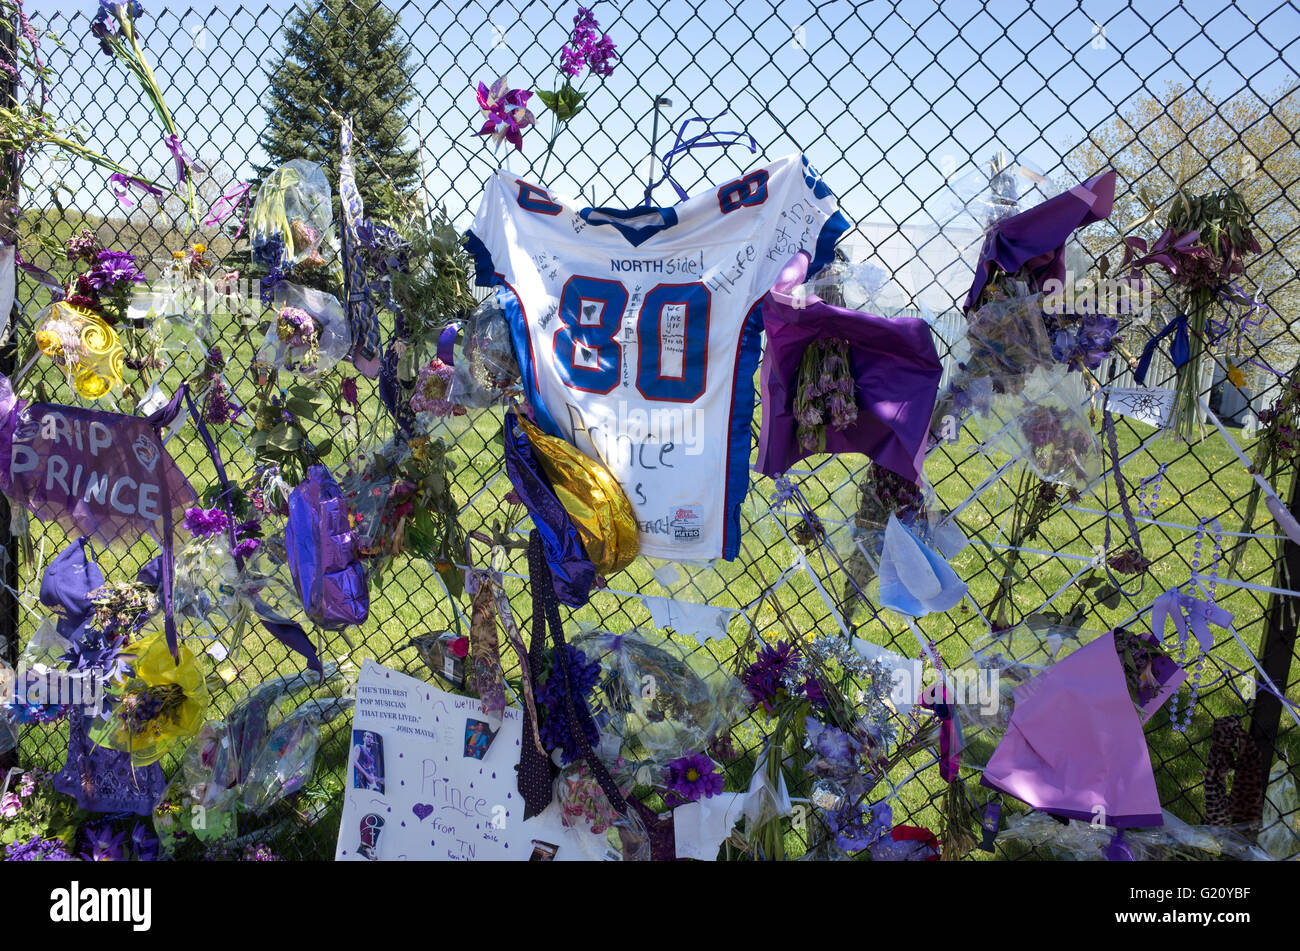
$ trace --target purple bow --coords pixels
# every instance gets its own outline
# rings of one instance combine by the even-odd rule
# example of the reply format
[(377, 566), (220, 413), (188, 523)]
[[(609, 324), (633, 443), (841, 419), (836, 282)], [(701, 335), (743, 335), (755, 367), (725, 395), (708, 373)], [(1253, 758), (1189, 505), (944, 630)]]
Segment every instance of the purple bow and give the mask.
[(1213, 647), (1214, 639), (1208, 628), (1211, 624), (1225, 629), (1230, 627), (1233, 621), (1233, 615), (1217, 605), (1183, 593), (1175, 587), (1157, 598), (1152, 605), (1152, 630), (1157, 639), (1163, 641), (1166, 617), (1171, 619), (1179, 635), (1180, 643), (1185, 641), (1189, 630), (1194, 633), (1202, 650), (1207, 652)]
[(137, 189), (161, 199), (165, 196), (163, 191), (141, 180), (122, 173), (114, 173), (109, 180), (109, 186), (121, 206), (129, 209), (136, 205), (130, 194), (132, 189)]
[(180, 138), (178, 134), (171, 134), (164, 139), (164, 143), (173, 156), (176, 170), (176, 176), (178, 184), (185, 184), (188, 179), (188, 167), (197, 164), (185, 151)]

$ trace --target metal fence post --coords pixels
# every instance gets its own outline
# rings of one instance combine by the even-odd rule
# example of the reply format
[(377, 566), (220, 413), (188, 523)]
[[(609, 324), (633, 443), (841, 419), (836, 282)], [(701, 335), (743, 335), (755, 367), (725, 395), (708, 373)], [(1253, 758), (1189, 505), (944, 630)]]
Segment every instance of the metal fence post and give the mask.
[[(1288, 685), (1300, 621), (1300, 605), (1294, 597), (1273, 593), (1266, 612), (1265, 626), (1257, 657), (1273, 688), (1257, 692), (1253, 706), (1250, 729), (1252, 738), (1259, 748), (1265, 768), (1265, 786), (1260, 796), (1267, 794), (1267, 778), (1272, 769), (1282, 710), (1282, 702), (1275, 690), (1284, 694)], [(1282, 542), (1282, 556), (1277, 565), (1275, 587), (1286, 590), (1295, 590), (1300, 580), (1300, 546), (1288, 538)], [(1293, 513), (1300, 507), (1300, 477), (1293, 477), (1288, 506)]]
[[(0, 493), (0, 547), (4, 548), (0, 560), (0, 659), (13, 667), (17, 666), (19, 652), (17, 587), (18, 581), (17, 558), (17, 543), (10, 531), (11, 513), (8, 498)], [(17, 103), (17, 11), (15, 7), (8, 16), (0, 17), (0, 57), (11, 69), (0, 70), (0, 92), (7, 106)], [(0, 196), (0, 215), (11, 220), (14, 228), (13, 241), (17, 239), (18, 155), (7, 153), (0, 157), (0, 178), (3, 182), (3, 192)], [(9, 376), (15, 371), (16, 335), (12, 332), (18, 313), (18, 304), (15, 298), (8, 319), (8, 333), (0, 334), (0, 373)], [(0, 754), (0, 775), (17, 764), (18, 749)]]

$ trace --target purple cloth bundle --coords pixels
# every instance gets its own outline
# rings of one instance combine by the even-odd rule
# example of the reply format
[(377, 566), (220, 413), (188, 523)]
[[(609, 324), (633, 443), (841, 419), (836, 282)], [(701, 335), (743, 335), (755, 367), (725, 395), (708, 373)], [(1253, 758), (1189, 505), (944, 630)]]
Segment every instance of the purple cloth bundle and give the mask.
[(975, 270), (974, 282), (964, 305), (964, 311), (974, 310), (990, 275), (990, 265), (995, 264), (1007, 274), (1014, 274), (1026, 267), (1032, 272), (1035, 284), (1031, 290), (1040, 291), (1048, 279), (1065, 280), (1064, 244), (1077, 229), (1109, 217), (1113, 206), (1116, 173), (1111, 171), (1093, 177), (1086, 182), (1014, 216), (1002, 220), (988, 233)]
[(920, 482), (926, 440), (943, 371), (928, 324), (917, 318), (885, 318), (831, 305), (813, 295), (798, 301), (792, 293), (806, 278), (810, 258), (802, 251), (788, 262), (776, 285), (762, 303), (767, 342), (761, 377), (762, 421), (757, 470), (768, 476), (778, 476), (809, 454), (799, 444), (795, 411), (800, 363), (808, 346), (818, 339), (840, 339), (848, 341), (858, 407), (857, 422), (843, 430), (827, 427), (827, 453), (860, 453), (913, 482)]

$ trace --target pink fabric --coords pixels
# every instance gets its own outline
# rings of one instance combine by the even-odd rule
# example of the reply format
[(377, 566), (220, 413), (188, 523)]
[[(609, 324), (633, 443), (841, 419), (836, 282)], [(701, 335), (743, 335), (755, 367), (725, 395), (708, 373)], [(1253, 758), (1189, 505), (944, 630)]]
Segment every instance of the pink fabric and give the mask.
[(1056, 663), (1016, 689), (1014, 706), (1007, 733), (986, 766), (981, 782), (1055, 815), (1089, 821), (1100, 815), (1105, 824), (1116, 827), (1158, 826), (1164, 823), (1145, 737), (1115, 649), (1113, 633), (1108, 633)]

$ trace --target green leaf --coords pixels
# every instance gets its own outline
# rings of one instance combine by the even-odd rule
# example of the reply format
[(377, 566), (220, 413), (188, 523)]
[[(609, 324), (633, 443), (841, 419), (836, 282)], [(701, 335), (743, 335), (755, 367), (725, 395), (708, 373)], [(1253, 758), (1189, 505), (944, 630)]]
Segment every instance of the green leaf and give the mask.
[(1114, 609), (1119, 606), (1121, 591), (1109, 583), (1096, 591), (1093, 595), (1094, 599), (1097, 603), (1110, 609)]
[(581, 112), (585, 108), (582, 104), (587, 95), (579, 91), (566, 81), (560, 89), (554, 92), (544, 91), (539, 91), (538, 96), (546, 107), (555, 114), (558, 120), (567, 121)]
[(291, 398), (285, 403), (285, 408), (295, 416), (301, 418), (309, 420), (314, 420), (317, 412), (320, 408), (320, 402)]

